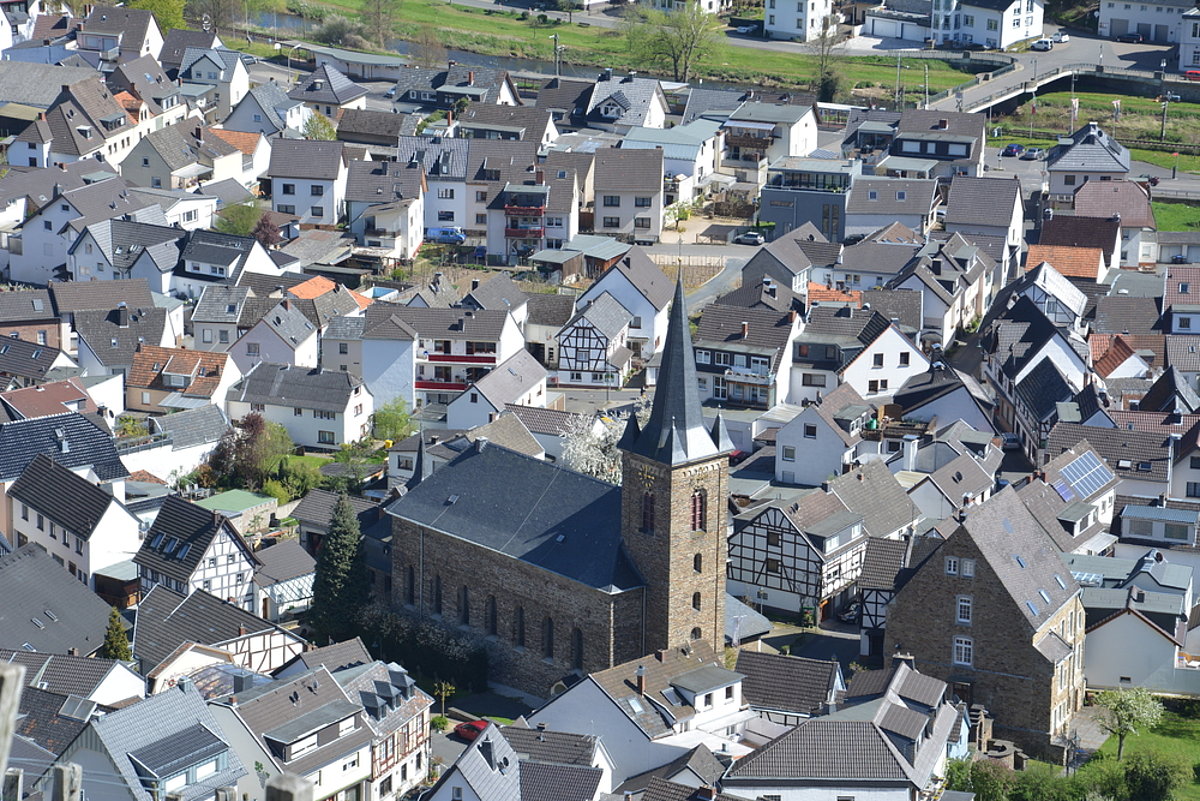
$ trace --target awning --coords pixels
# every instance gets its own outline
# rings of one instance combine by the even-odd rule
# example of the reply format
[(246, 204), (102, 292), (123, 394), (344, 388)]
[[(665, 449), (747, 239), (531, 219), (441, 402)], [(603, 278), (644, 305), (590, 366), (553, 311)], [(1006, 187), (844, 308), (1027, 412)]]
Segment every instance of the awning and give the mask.
[(765, 130), (770, 131), (775, 129), (775, 123), (747, 121), (737, 120), (728, 120), (722, 127), (727, 129), (734, 127), (755, 130)]
[(211, 168), (199, 163), (193, 163), (172, 172), (171, 175), (183, 178), (191, 178), (211, 173)]
[(213, 401), (203, 398), (189, 397), (177, 392), (166, 395), (159, 403), (160, 406), (169, 408), (186, 409), (192, 409), (201, 408), (210, 405)]

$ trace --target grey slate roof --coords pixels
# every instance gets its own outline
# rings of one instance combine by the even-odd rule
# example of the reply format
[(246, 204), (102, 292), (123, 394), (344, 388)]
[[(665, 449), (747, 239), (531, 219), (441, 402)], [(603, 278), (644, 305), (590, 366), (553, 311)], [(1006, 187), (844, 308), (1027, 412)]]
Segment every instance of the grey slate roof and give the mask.
[(86, 80), (99, 81), (99, 75), (93, 70), (80, 67), (67, 67), (11, 60), (0, 75), (0, 100), (9, 103), (16, 103), (46, 109), (53, 105), (63, 86)]
[(6, 338), (0, 345), (0, 376), (15, 376), (39, 382), (43, 382), (52, 376), (52, 365), (62, 354), (57, 348), (41, 345), (25, 340)]
[(581, 734), (548, 730), (538, 730), (518, 725), (508, 725), (500, 728), (501, 733), (521, 759), (565, 765), (575, 765), (590, 766), (596, 755), (598, 739), (595, 735)]
[(349, 166), (345, 196), (347, 201), (371, 203), (385, 203), (420, 197), (423, 184), (422, 170), (411, 162), (371, 161), (352, 161)]
[[(780, 312), (769, 309), (743, 308), (714, 304), (707, 307), (702, 314), (695, 336), (695, 342), (704, 347), (711, 347), (722, 351), (751, 353), (769, 356), (771, 371), (778, 371), (781, 361), (790, 355), (787, 351), (787, 345), (795, 326), (789, 312)], [(746, 335), (742, 334), (744, 324), (746, 324)]]
[[(84, 702), (79, 704), (79, 698), (46, 690), (28, 682), (21, 691), (15, 733), (37, 744), (39, 748), (51, 752), (51, 762), (86, 726), (88, 709), (95, 710), (94, 703)], [(83, 714), (72, 715), (64, 714), (64, 710), (81, 709)], [(14, 760), (11, 766), (29, 770), (29, 766)]]
[[(187, 232), (175, 227), (126, 220), (117, 218), (98, 221), (88, 226), (85, 231), (91, 234), (101, 252), (117, 270), (129, 270), (147, 250), (161, 272), (168, 272), (176, 266), (180, 255), (181, 243)], [(72, 254), (76, 253), (82, 239), (82, 233), (67, 251)], [(165, 130), (171, 130), (179, 126), (169, 126)]]
[(1056, 411), (1057, 403), (1070, 400), (1075, 394), (1055, 365), (1051, 358), (1041, 360), (1016, 386), (1015, 393), (1039, 422), (1048, 420)]
[(583, 305), (572, 319), (564, 326), (564, 330), (578, 324), (581, 320), (585, 320), (609, 339), (614, 339), (628, 326), (632, 319), (631, 313), (608, 292), (604, 292), (593, 300)]
[(523, 406), (509, 403), (505, 405), (505, 410), (513, 413), (532, 434), (538, 434), (558, 436), (566, 433), (570, 430), (573, 422), (579, 415), (575, 413), (557, 409)]
[(111, 434), (83, 414), (71, 413), (0, 423), (0, 480), (14, 481), (38, 454), (52, 455), (59, 464), (69, 468), (90, 467), (103, 482), (128, 476), (128, 471), (122, 463), (115, 448)]
[(159, 665), (182, 644), (190, 641), (206, 645), (214, 645), (238, 638), (242, 629), (251, 634), (276, 628), (272, 624), (202, 590), (195, 591), (186, 597), (159, 584), (154, 586), (139, 604), (135, 625), (133, 644), (134, 656), (140, 660), (144, 672), (149, 672)]
[(407, 115), (394, 114), (383, 111), (347, 108), (343, 110), (338, 121), (337, 130), (338, 138), (344, 141), (370, 141), (377, 138), (399, 141)]
[(335, 68), (324, 63), (308, 76), (300, 81), (287, 95), (292, 99), (308, 103), (340, 105), (351, 102), (366, 95), (367, 89), (355, 83)]
[(488, 373), (474, 382), (473, 387), (498, 410), (504, 412), (505, 405), (518, 399), (538, 383), (545, 380), (547, 371), (528, 350), (520, 349), (511, 357), (498, 365)]
[(1120, 478), (1144, 481), (1165, 483), (1169, 478), (1170, 461), (1168, 453), (1168, 432), (1140, 431), (1117, 428), (1111, 429), (1072, 423), (1059, 422), (1051, 430), (1047, 438), (1046, 452), (1052, 458), (1071, 448), (1076, 448), (1086, 442), (1104, 459), (1110, 469)]
[(639, 126), (645, 123), (651, 104), (657, 98), (662, 98), (662, 91), (658, 80), (653, 78), (613, 75), (610, 79), (601, 73), (601, 79), (594, 83), (584, 113), (590, 123), (614, 121), (601, 115), (599, 110), (610, 100), (619, 106), (622, 112), (616, 121), (625, 126)]
[(655, 149), (601, 148), (595, 151), (595, 160), (593, 184), (594, 192), (597, 196), (605, 192), (643, 192), (651, 196), (661, 194), (664, 171), (664, 155), (662, 150)]
[(157, 345), (161, 343), (166, 326), (166, 309), (152, 307), (128, 307), (128, 325), (121, 325), (121, 309), (76, 311), (74, 317), (74, 326), (80, 340), (85, 341), (99, 362), (107, 367), (120, 367), (132, 364), (133, 355), (140, 344)]
[(463, 303), (482, 309), (496, 309), (504, 311), (514, 311), (528, 302), (529, 298), (512, 280), (507, 273), (497, 273), (468, 292), (463, 299)]
[(31, 652), (24, 650), (0, 650), (0, 662), (20, 664), (26, 668), (25, 682), (27, 686), (34, 687), (44, 684), (47, 691), (61, 695), (91, 696), (116, 666), (116, 661), (97, 657), (75, 656), (63, 653)]
[(112, 495), (74, 472), (60, 465), (46, 454), (38, 454), (8, 490), (9, 496), (29, 506), (78, 537), (88, 540), (102, 517), (116, 500)]
[(325, 646), (317, 647), (304, 651), (283, 667), (299, 664), (309, 671), (323, 666), (331, 673), (371, 663), (373, 658), (358, 636), (351, 639)]
[(228, 400), (262, 404), (280, 405), (337, 412), (344, 412), (351, 396), (364, 385), (362, 380), (347, 373), (293, 365), (259, 362), (229, 391)]
[(195, 570), (218, 531), (222, 529), (239, 544), (249, 559), (254, 563), (255, 559), (249, 547), (229, 522), (222, 516), (187, 501), (178, 496), (172, 495), (167, 497), (133, 560), (138, 566), (157, 571), (169, 578), (186, 584)]
[(895, 588), (898, 574), (905, 564), (907, 549), (907, 543), (903, 541), (877, 538), (872, 538), (867, 541), (858, 583), (859, 589), (873, 589), (890, 591)]
[(755, 708), (790, 712), (805, 715), (816, 715), (822, 713), (834, 692), (838, 665), (836, 661), (811, 659), (770, 653), (738, 650), (735, 670), (743, 675), (742, 686), (743, 699)]
[(1130, 168), (1130, 155), (1127, 149), (1114, 139), (1095, 122), (1089, 122), (1071, 134), (1071, 144), (1055, 146), (1045, 160), (1049, 171), (1075, 172), (1100, 172), (1127, 173)]
[(236, 324), (240, 318), (241, 310), (251, 292), (250, 288), (243, 286), (209, 285), (204, 288), (192, 311), (192, 321), (198, 322)]
[(681, 280), (676, 283), (675, 297), (670, 310), (668, 328), (661, 352), (662, 356), (650, 415), (644, 427), (639, 426), (636, 414), (630, 416), (618, 447), (651, 459), (661, 464), (677, 466), (731, 452), (733, 447), (720, 414), (710, 432), (706, 428), (698, 393), (697, 372), (687, 315), (683, 286)]
[(830, 482), (831, 490), (851, 512), (862, 516), (865, 532), (874, 537), (885, 537), (918, 519), (922, 515), (917, 507), (881, 460), (872, 460)]
[(40, 546), (30, 544), (19, 548), (0, 559), (0, 640), (11, 647), (40, 652), (64, 653), (75, 647), (83, 655), (91, 654), (102, 645), (110, 607), (61, 566)]
[(885, 736), (870, 720), (807, 720), (779, 738), (740, 759), (727, 775), (730, 780), (745, 779), (804, 779), (883, 780), (907, 781), (907, 774), (896, 753), (891, 749)]
[(0, 292), (0, 323), (40, 320), (54, 320), (55, 314), (48, 291), (44, 289), (30, 289), (23, 291)]
[[(123, 779), (122, 783), (137, 801), (150, 801), (153, 797), (143, 784), (134, 757), (139, 754), (161, 770), (169, 771), (173, 764), (189, 763), (193, 754), (211, 754), (227, 749), (226, 736), (197, 690), (188, 683), (151, 696), (130, 706), (95, 719), (90, 724)], [(179, 792), (185, 801), (194, 801), (212, 796), (216, 788), (231, 785), (247, 773), (235, 748), (228, 748), (228, 767), (200, 781), (190, 783)], [(92, 773), (97, 784), (91, 794), (103, 795), (103, 777)], [(91, 777), (84, 775), (85, 789)]]
[(118, 281), (70, 282), (53, 282), (47, 285), (57, 313), (61, 315), (71, 314), (79, 311), (103, 309), (107, 311), (116, 307), (118, 303), (124, 301), (129, 308), (152, 308), (154, 304), (147, 279), (137, 278)]
[(520, 801), (592, 801), (595, 797), (604, 772), (600, 767), (552, 764), (526, 760), (520, 763)]
[(171, 436), (173, 449), (178, 450), (202, 444), (215, 444), (231, 426), (220, 406), (213, 404), (208, 404), (194, 409), (186, 409), (167, 415), (152, 418), (154, 428)]
[[(997, 583), (1008, 595), (1013, 605), (1032, 629), (1037, 629), (1056, 614), (1059, 608), (1078, 592), (1079, 586), (1062, 566), (1057, 547), (1029, 510), (1019, 501), (1014, 490), (1008, 486), (986, 503), (972, 508), (965, 521), (951, 537), (967, 537), (975, 544), (996, 577)], [(940, 565), (927, 564), (923, 569), (940, 569)], [(1048, 603), (1041, 596), (1042, 591), (1051, 599)]]
[(1019, 180), (991, 178), (981, 178), (959, 175), (952, 179), (946, 205), (945, 223), (949, 225), (992, 226), (1002, 226), (1008, 223), (1010, 211), (1020, 198), (1021, 189)]
[(288, 346), (294, 348), (311, 338), (317, 336), (317, 330), (313, 323), (302, 313), (296, 301), (285, 299), (279, 303), (261, 319), (259, 324), (263, 325), (274, 333)]
[(930, 214), (937, 191), (937, 181), (930, 179), (868, 177), (855, 180), (847, 197), (846, 214), (886, 215), (893, 216), (917, 214), (926, 216)]
[[(239, 109), (243, 104), (256, 104), (263, 112), (264, 122), (270, 122), (277, 132), (285, 130), (286, 126), (285, 114), (287, 109), (299, 105), (299, 101), (292, 100), (278, 83), (272, 81), (252, 87), (238, 105)], [(277, 144), (280, 139), (272, 143)]]
[(382, 303), (378, 302), (367, 307), (365, 336), (371, 337), (377, 334), (377, 325), (394, 317), (414, 331), (422, 338), (485, 341), (498, 341), (509, 317), (508, 312), (500, 310), (475, 310), (456, 308), (428, 308)]
[[(608, 484), (498, 446), (478, 442), (386, 507), (390, 515), (424, 526), (435, 527), (449, 535), (495, 551), (584, 584), (612, 593), (640, 586), (641, 580), (622, 547), (620, 531), (620, 490)], [(498, 474), (508, 477), (502, 484), (493, 480)]]
[(343, 169), (345, 164), (344, 143), (335, 141), (276, 139), (272, 143), (270, 164), (267, 173), (272, 179), (291, 178), (314, 180), (335, 180)]
[(315, 559), (295, 540), (284, 540), (255, 553), (263, 565), (255, 572), (254, 581), (263, 587), (315, 573)]

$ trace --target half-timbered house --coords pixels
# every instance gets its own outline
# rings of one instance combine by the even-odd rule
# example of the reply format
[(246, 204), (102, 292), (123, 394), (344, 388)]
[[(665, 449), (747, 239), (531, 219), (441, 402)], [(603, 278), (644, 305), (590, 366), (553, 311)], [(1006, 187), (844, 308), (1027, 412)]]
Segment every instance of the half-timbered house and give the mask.
[[(307, 643), (299, 635), (262, 619), (206, 592), (195, 592), (186, 597), (159, 584), (140, 602), (134, 631), (133, 651), (144, 673), (150, 673), (180, 650), (196, 643), (217, 647), (229, 653), (235, 665), (260, 673), (268, 674), (285, 665), (303, 651)], [(159, 674), (159, 682), (170, 679)]]
[(795, 502), (772, 503), (735, 521), (735, 531), (729, 541), (728, 588), (730, 593), (770, 608), (795, 613), (822, 611), (822, 617), (846, 600), (837, 596), (847, 594), (860, 570), (866, 537), (863, 527), (863, 516), (850, 511), (833, 492), (815, 492)]
[(251, 612), (255, 611), (256, 590), (253, 577), (261, 562), (230, 521), (218, 513), (210, 511), (175, 496), (168, 496), (133, 560), (138, 566), (142, 593), (147, 593), (158, 584), (182, 594), (203, 590)]
[(557, 336), (559, 353), (558, 381), (560, 385), (604, 386), (621, 387), (631, 371), (633, 351), (626, 345), (632, 314), (611, 295), (605, 292), (582, 307), (563, 327)]
[(861, 606), (860, 627), (860, 654), (866, 656), (881, 656), (886, 625), (887, 610), (905, 575), (906, 566), (918, 564), (928, 555), (934, 551), (941, 542), (941, 538), (919, 537), (906, 542), (898, 540), (872, 539), (867, 542), (862, 568), (858, 582)]

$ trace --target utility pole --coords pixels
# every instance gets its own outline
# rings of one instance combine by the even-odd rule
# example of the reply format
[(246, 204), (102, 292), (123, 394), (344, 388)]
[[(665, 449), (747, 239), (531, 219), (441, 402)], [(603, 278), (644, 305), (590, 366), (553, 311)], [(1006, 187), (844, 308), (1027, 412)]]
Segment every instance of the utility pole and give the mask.
[(929, 103), (929, 68), (927, 60), (924, 64), (924, 99), (923, 108), (928, 111)]
[(897, 51), (896, 70), (895, 106), (897, 111), (900, 111), (901, 85), (901, 55)]
[(1170, 101), (1168, 96), (1164, 94), (1164, 98), (1162, 104), (1162, 110), (1160, 132), (1160, 142), (1164, 142), (1165, 140), (1168, 112)]
[(553, 52), (554, 56), (555, 77), (559, 77), (561, 73), (560, 63), (559, 40), (559, 34), (555, 33), (550, 36), (554, 43), (554, 48)]
[(82, 769), (80, 765), (72, 763), (57, 764), (52, 767), (53, 779), (53, 787), (51, 797), (52, 801), (81, 801), (82, 791)]

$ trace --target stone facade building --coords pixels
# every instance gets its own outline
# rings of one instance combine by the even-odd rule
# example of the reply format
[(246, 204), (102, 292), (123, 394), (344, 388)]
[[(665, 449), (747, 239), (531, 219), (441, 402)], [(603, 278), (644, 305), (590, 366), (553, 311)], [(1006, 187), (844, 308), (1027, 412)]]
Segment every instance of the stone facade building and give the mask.
[(897, 595), (888, 610), (884, 653), (909, 652), (922, 672), (949, 682), (955, 694), (969, 705), (983, 705), (995, 718), (995, 736), (1011, 740), (1028, 753), (1058, 757), (1073, 716), (1083, 705), (1084, 687), (1083, 666), (1084, 614), (1078, 586), (1047, 533), (1009, 488), (972, 510), (942, 545), (931, 551)]
[(623, 487), (618, 487), (481, 440), (435, 472), (410, 483), (407, 493), (386, 508), (393, 519), (393, 607), (476, 633), (489, 646), (493, 680), (544, 696), (566, 677), (597, 672), (653, 651), (702, 640), (718, 652), (724, 647), (724, 507), (727, 457), (733, 448), (720, 417), (710, 430), (703, 422), (682, 289), (677, 286), (653, 408), (644, 428), (631, 420), (619, 444), (623, 455)]

